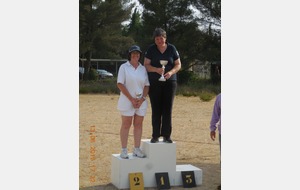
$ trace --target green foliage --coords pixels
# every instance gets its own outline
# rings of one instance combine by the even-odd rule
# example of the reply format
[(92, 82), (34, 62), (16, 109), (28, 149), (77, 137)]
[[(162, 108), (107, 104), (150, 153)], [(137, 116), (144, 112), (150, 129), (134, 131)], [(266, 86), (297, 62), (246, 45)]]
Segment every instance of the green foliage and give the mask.
[[(185, 84), (178, 84), (177, 92), (176, 95), (181, 95), (189, 97), (194, 96), (194, 97), (198, 96), (202, 101), (209, 101), (215, 97), (215, 96), (221, 92), (221, 85), (219, 84), (213, 84), (210, 80), (204, 79), (196, 79), (196, 78)], [(92, 93), (111, 94), (119, 94), (120, 92), (116, 84), (117, 84), (117, 79), (115, 78), (106, 78), (108, 79), (104, 79), (95, 81), (80, 81), (79, 84), (79, 93), (82, 94)]]
[[(205, 61), (221, 61), (221, 31), (211, 26), (220, 26), (221, 22), (221, 0), (205, 0), (201, 1), (195, 0), (162, 0), (158, 1), (148, 0), (138, 0), (143, 8), (143, 12), (139, 13), (137, 8), (133, 11), (134, 5), (130, 0), (112, 0), (108, 1), (98, 0), (79, 0), (79, 57), (88, 59), (84, 64), (85, 70), (90, 69), (90, 58), (117, 59), (123, 59), (127, 58), (127, 51), (130, 46), (135, 44), (139, 45), (144, 53), (150, 44), (155, 43), (151, 35), (156, 27), (161, 27), (167, 31), (167, 41), (175, 45), (180, 55), (182, 68), (188, 68), (192, 62), (196, 60)], [(195, 80), (194, 76), (190, 76), (183, 73), (179, 78), (179, 83), (183, 84)], [(197, 18), (190, 8), (191, 5), (201, 12), (201, 18)], [(84, 80), (90, 80), (90, 76), (84, 74)], [(123, 26), (123, 22), (129, 20), (130, 24)], [(205, 30), (199, 28), (203, 26), (210, 26)], [(143, 62), (143, 54), (140, 61)]]
[[(87, 60), (84, 67), (87, 71), (90, 66), (90, 58), (122, 58), (124, 52), (133, 42), (132, 38), (122, 36), (122, 22), (123, 22), (130, 18), (131, 10), (133, 8), (133, 4), (128, 4), (129, 0), (112, 0), (108, 1), (96, 0), (79, 0), (79, 58), (86, 58)], [(89, 80), (89, 76), (84, 74), (84, 80)]]
[(97, 80), (99, 77), (99, 75), (96, 70), (92, 68), (89, 72), (88, 75), (89, 80)]
[[(221, 35), (219, 31), (210, 27), (215, 23), (211, 22), (215, 17), (217, 21), (220, 21), (218, 14), (220, 6), (220, 0), (207, 0), (203, 2), (206, 4), (200, 3), (203, 1), (189, 0), (162, 0), (153, 2), (148, 0), (139, 0), (140, 4), (143, 6), (144, 10), (142, 14), (142, 29), (144, 37), (142, 41), (137, 41), (143, 49), (145, 49), (154, 42), (152, 38), (152, 33), (156, 27), (160, 27), (167, 31), (167, 41), (175, 45), (180, 55), (183, 68), (187, 68), (191, 62), (196, 60), (209, 61), (216, 61), (221, 60)], [(201, 12), (204, 12), (206, 16), (198, 19), (189, 7), (192, 5)], [(205, 29), (207, 30), (199, 29), (199, 26), (210, 26)]]
[(209, 92), (203, 91), (205, 92), (202, 92), (199, 94), (199, 98), (203, 101), (209, 101), (213, 99), (216, 95), (216, 94)]
[(197, 76), (192, 72), (187, 70), (181, 70), (177, 73), (178, 77), (178, 84), (186, 84), (190, 82), (192, 82), (196, 80), (197, 80)]
[(196, 0), (190, 0), (193, 5), (194, 6), (199, 10), (200, 10), (203, 15), (204, 15), (203, 20), (203, 21), (207, 22), (211, 22), (208, 20), (213, 19), (218, 20), (220, 23), (221, 15), (221, 0), (200, 0), (202, 1)]
[(204, 79), (203, 80), (199, 80), (198, 82), (191, 83), (178, 85), (177, 91), (176, 95), (181, 95), (189, 97), (192, 96), (199, 96), (201, 100), (206, 101), (208, 101), (221, 92), (221, 85), (219, 84), (212, 84), (210, 80)]
[(189, 97), (192, 96), (199, 96), (202, 101), (210, 101), (216, 95), (220, 93), (221, 91), (221, 83), (216, 83), (212, 80), (208, 79), (204, 79), (200, 78), (192, 72), (188, 71), (180, 71), (178, 74), (178, 84), (177, 95), (181, 95)]
[(119, 90), (117, 87), (116, 79), (114, 78), (105, 78), (107, 79), (103, 79), (94, 81), (80, 81), (79, 84), (79, 93), (82, 94), (94, 93), (109, 94), (119, 94)]

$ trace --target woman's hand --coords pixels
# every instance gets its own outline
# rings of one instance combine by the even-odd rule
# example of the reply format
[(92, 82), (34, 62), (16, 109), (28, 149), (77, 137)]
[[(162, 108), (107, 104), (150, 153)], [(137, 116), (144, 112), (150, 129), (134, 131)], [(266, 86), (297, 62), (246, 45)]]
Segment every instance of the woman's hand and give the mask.
[(166, 73), (165, 72), (164, 77), (165, 79), (169, 79), (172, 75), (172, 72), (170, 71)]
[(130, 100), (132, 104), (135, 109), (139, 108), (139, 102), (138, 104), (139, 99), (137, 98), (131, 98)]
[(137, 106), (136, 108), (139, 108), (145, 100), (144, 98), (138, 98), (136, 99), (137, 101), (136, 107)]
[(156, 73), (160, 74), (158, 75), (163, 75), (164, 73), (164, 68), (161, 68), (157, 67), (156, 69)]

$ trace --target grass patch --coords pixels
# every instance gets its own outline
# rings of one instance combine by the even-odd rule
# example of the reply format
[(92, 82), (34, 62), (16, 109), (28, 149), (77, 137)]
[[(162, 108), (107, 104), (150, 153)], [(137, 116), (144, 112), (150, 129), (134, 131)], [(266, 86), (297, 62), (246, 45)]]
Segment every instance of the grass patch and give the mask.
[(201, 79), (193, 78), (195, 79), (191, 80), (184, 84), (179, 84), (178, 87), (176, 95), (182, 95), (188, 97), (194, 96), (194, 97), (198, 96), (202, 101), (208, 101), (212, 100), (215, 96), (221, 92), (221, 84), (219, 83), (215, 83), (208, 79)]
[(199, 98), (203, 101), (209, 101), (213, 99), (216, 95), (216, 94), (209, 92), (203, 91), (205, 92), (203, 92), (199, 94)]

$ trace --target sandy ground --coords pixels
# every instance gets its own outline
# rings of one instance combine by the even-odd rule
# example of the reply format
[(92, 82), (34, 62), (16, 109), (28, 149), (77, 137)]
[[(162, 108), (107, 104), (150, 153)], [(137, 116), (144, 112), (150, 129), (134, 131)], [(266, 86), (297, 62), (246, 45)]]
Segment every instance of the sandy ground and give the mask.
[[(118, 95), (88, 95), (84, 94), (79, 96), (79, 104), (80, 108), (79, 119), (79, 155), (79, 184), (80, 190), (112, 190), (117, 189), (111, 183), (110, 177), (111, 171), (111, 155), (120, 153), (120, 142), (119, 133), (121, 122), (121, 116), (117, 109)], [(209, 102), (202, 102), (199, 97), (191, 97), (175, 96), (173, 112), (173, 122), (172, 139), (177, 142), (176, 149), (177, 165), (182, 164), (190, 164), (202, 169), (203, 175), (203, 181), (202, 185), (188, 189), (211, 190), (217, 189), (221, 182), (221, 174), (219, 148), (218, 141), (211, 141), (209, 134), (209, 124), (215, 98)], [(151, 119), (151, 107), (148, 99), (149, 105), (146, 117), (145, 115), (142, 139), (150, 139), (152, 134)], [(132, 128), (131, 127), (128, 143), (129, 152), (132, 152), (133, 142)], [(183, 187), (171, 187), (171, 189), (183, 189)], [(148, 190), (157, 188), (144, 188)]]

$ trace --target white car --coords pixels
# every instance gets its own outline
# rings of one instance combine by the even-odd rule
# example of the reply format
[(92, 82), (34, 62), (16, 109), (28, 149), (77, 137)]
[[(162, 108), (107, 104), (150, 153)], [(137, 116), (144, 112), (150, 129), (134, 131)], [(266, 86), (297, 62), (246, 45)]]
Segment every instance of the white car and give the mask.
[(84, 74), (84, 67), (79, 67), (79, 73)]
[[(102, 69), (98, 69), (97, 71), (99, 75), (99, 77), (103, 78), (112, 77), (113, 77), (113, 74), (107, 71)], [(84, 74), (84, 68), (83, 67), (79, 67), (79, 73)]]
[(108, 78), (113, 77), (113, 74), (107, 71), (102, 69), (98, 69), (97, 71), (99, 75), (99, 77), (104, 78)]

